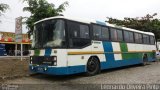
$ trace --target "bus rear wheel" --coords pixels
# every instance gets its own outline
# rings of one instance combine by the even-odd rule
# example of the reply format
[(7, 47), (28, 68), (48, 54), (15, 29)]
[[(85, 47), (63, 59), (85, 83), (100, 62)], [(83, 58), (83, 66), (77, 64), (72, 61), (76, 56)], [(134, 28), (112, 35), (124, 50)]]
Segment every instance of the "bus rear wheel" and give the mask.
[(94, 57), (92, 57), (88, 60), (86, 70), (87, 68), (87, 73), (86, 71), (87, 76), (92, 76), (98, 74), (100, 71), (100, 63), (98, 59)]
[(147, 65), (148, 61), (148, 57), (146, 53), (143, 57), (143, 61), (142, 65), (145, 65), (143, 66)]

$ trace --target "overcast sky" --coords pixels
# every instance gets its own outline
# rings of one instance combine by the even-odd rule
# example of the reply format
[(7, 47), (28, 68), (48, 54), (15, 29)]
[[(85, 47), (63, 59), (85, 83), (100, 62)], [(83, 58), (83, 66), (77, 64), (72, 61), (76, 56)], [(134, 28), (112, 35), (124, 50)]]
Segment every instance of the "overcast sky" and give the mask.
[[(74, 17), (94, 19), (104, 21), (106, 20), (106, 17), (111, 17), (115, 18), (122, 19), (125, 17), (140, 17), (145, 15), (149, 13), (149, 14), (158, 13), (158, 16), (156, 17), (160, 18), (160, 0), (47, 0), (48, 2), (53, 3), (57, 6), (64, 2), (64, 1), (68, 1), (69, 2), (69, 6), (67, 7), (65, 12), (62, 13), (66, 16), (74, 16)], [(26, 7), (26, 4), (22, 3), (22, 0), (0, 0), (0, 3), (5, 3), (9, 5), (10, 6), (10, 10), (9, 10), (2, 16), (0, 16), (0, 20), (2, 21), (0, 24), (0, 31), (4, 31), (13, 32), (15, 31), (15, 18), (21, 16), (25, 17), (30, 15), (30, 13), (24, 12), (22, 10), (25, 5)], [(24, 33), (28, 31), (27, 30), (24, 25), (23, 27), (23, 31)]]

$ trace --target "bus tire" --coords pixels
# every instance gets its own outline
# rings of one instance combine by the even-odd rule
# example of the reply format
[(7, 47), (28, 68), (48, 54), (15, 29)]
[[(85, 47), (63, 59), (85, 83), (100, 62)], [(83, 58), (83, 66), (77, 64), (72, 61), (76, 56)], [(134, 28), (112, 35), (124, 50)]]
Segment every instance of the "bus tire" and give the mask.
[(143, 59), (143, 63), (142, 64), (143, 66), (147, 65), (148, 59), (148, 58), (147, 54), (144, 54)]
[(92, 76), (98, 74), (100, 71), (100, 63), (98, 59), (99, 58), (93, 57), (91, 57), (88, 61), (86, 67), (86, 72), (87, 76)]

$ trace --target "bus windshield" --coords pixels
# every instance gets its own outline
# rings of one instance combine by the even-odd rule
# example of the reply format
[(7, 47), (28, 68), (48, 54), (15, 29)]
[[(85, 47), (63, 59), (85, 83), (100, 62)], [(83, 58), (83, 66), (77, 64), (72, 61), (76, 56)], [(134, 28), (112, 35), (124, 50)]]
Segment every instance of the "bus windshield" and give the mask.
[(64, 47), (66, 46), (65, 37), (65, 25), (63, 20), (55, 19), (57, 20), (49, 20), (41, 22), (36, 24), (33, 32), (33, 35), (32, 48), (57, 48)]

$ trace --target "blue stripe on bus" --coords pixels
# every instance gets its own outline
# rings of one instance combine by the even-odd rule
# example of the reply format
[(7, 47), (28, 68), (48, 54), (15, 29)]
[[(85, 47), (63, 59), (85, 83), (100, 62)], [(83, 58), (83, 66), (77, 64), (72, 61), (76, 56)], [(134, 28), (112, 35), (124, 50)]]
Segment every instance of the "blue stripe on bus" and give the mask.
[(46, 50), (45, 48), (45, 56), (50, 56), (52, 51), (52, 49), (51, 48), (47, 48)]
[[(39, 66), (34, 66), (30, 65), (29, 67), (31, 72), (40, 73), (48, 74), (53, 75), (67, 75), (79, 73), (86, 72), (86, 65), (68, 66), (70, 67), (65, 66), (67, 67), (55, 67)], [(142, 60), (141, 59), (137, 59), (135, 58), (133, 59), (119, 60), (111, 62), (101, 62), (101, 70), (107, 69), (120, 67), (129, 65), (133, 65), (142, 63)], [(47, 70), (45, 71), (38, 71), (38, 68), (47, 68)]]
[(107, 26), (106, 25), (106, 23), (105, 22), (97, 21), (95, 22), (98, 24)]
[(140, 59), (128, 59), (126, 60), (118, 60), (113, 62), (101, 63), (101, 68), (102, 70), (105, 69), (115, 68), (125, 66), (138, 64), (142, 63), (142, 60)]
[[(65, 66), (67, 67), (55, 67), (39, 66), (34, 66), (30, 65), (29, 67), (31, 72), (38, 73), (40, 73), (52, 75), (68, 75), (80, 73), (86, 72), (86, 65), (68, 66), (70, 67)], [(113, 62), (106, 62), (108, 63), (104, 62), (101, 62), (101, 70), (115, 68), (124, 66), (138, 64), (142, 63), (140, 59), (131, 59), (129, 60), (121, 60)], [(43, 69), (46, 68), (48, 69), (46, 71), (42, 70)], [(39, 71), (38, 68), (43, 68), (39, 70), (41, 71)]]
[[(103, 42), (104, 53), (105, 52), (113, 52), (113, 50), (112, 43), (110, 42)], [(111, 53), (107, 53), (105, 54), (106, 60), (107, 62), (111, 62), (115, 60), (114, 56), (115, 55)]]

